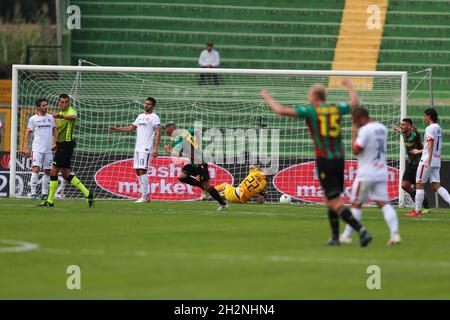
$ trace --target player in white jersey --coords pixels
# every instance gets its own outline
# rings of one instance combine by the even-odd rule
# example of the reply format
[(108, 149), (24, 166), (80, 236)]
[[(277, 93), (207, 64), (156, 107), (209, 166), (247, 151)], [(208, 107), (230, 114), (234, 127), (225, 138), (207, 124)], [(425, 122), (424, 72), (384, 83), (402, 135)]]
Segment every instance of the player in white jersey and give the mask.
[(440, 195), (446, 202), (450, 204), (450, 196), (447, 190), (440, 185), (440, 175), (442, 143), (442, 130), (438, 123), (438, 115), (435, 109), (429, 108), (424, 111), (424, 122), (428, 125), (425, 131), (424, 140), (424, 145), (422, 150), (411, 150), (416, 154), (422, 154), (418, 167), (416, 177), (416, 200), (415, 198), (416, 207), (414, 211), (404, 215), (407, 216), (422, 216), (422, 207), (425, 193), (424, 192), (423, 184), (428, 182), (430, 179), (432, 189)]
[[(109, 129), (112, 132), (130, 132), (136, 129), (136, 142), (134, 156), (134, 168), (139, 181), (141, 192), (141, 198), (136, 201), (137, 203), (148, 202), (149, 186), (149, 178), (147, 173), (152, 158), (157, 158), (160, 141), (160, 117), (153, 112), (156, 105), (156, 100), (152, 97), (148, 97), (144, 103), (144, 113), (139, 114), (135, 121), (130, 126), (124, 127), (120, 127), (110, 126)], [(156, 142), (153, 147), (153, 139), (156, 138)]]
[[(41, 170), (44, 170), (44, 175), (42, 179), (42, 184), (41, 191), (43, 200), (47, 199), (49, 191), (50, 175), (50, 170), (52, 167), (53, 156), (52, 151), (53, 143), (57, 138), (57, 133), (56, 124), (53, 115), (47, 113), (47, 109), (48, 103), (47, 99), (43, 98), (38, 100), (36, 104), (37, 112), (29, 120), (26, 133), (24, 152), (27, 158), (28, 157), (32, 156), (32, 173), (30, 181), (31, 187), (31, 199), (38, 199), (37, 188), (39, 181), (39, 174)], [(30, 152), (30, 141), (31, 135), (33, 135), (32, 152)]]
[[(376, 122), (372, 122), (366, 109), (358, 108), (352, 113), (353, 121), (353, 142), (352, 146), (353, 152), (358, 157), (358, 167), (356, 177), (353, 183), (351, 199), (352, 203), (352, 214), (358, 221), (361, 220), (361, 209), (362, 205), (370, 200), (375, 202), (384, 214), (384, 217), (390, 231), (390, 238), (387, 245), (400, 244), (400, 239), (397, 214), (395, 210), (388, 202), (387, 182), (388, 174), (386, 161), (387, 139), (388, 130), (383, 124)], [(340, 238), (340, 242), (345, 243), (351, 242), (352, 228), (347, 225), (345, 230)]]

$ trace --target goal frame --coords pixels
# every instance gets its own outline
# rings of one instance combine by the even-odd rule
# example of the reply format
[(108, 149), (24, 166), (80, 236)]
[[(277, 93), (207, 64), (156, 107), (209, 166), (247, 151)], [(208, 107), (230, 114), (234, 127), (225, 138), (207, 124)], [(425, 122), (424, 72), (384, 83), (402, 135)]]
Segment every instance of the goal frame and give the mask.
[[(82, 72), (118, 72), (125, 73), (129, 72), (140, 73), (184, 73), (205, 74), (209, 73), (220, 74), (260, 74), (283, 75), (307, 75), (330, 76), (368, 76), (401, 77), (400, 114), (401, 120), (407, 116), (407, 89), (408, 75), (406, 71), (351, 71), (329, 70), (295, 70), (261, 69), (232, 69), (216, 68), (212, 69), (204, 68), (171, 68), (149, 67), (123, 67), (101, 66), (71, 66), (49, 65), (30, 65), (14, 64), (12, 67), (12, 90), (11, 113), (10, 175), (9, 184), (9, 198), (15, 198), (16, 180), (16, 161), (18, 130), (18, 91), (19, 71), (25, 70), (32, 71), (59, 71)], [(406, 154), (402, 139), (400, 136), (399, 169), (399, 206), (404, 207), (404, 191), (401, 187), (401, 178), (405, 169)]]

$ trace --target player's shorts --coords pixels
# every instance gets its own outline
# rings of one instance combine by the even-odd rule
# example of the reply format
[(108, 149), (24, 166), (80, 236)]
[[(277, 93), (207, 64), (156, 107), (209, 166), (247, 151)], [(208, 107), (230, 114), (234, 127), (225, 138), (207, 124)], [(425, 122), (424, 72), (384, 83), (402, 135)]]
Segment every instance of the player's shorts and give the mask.
[(53, 155), (51, 152), (47, 153), (33, 152), (32, 155), (32, 167), (39, 167), (39, 168), (44, 170), (48, 170), (52, 168), (53, 160)]
[(134, 161), (133, 168), (136, 169), (141, 169), (148, 170), (151, 162), (151, 154), (147, 152), (139, 152), (135, 151), (134, 156)]
[(229, 184), (225, 185), (224, 194), (225, 199), (232, 203), (240, 203), (240, 199), (236, 192), (236, 187), (233, 186)]
[(415, 184), (416, 180), (416, 176), (418, 165), (409, 163), (408, 164), (405, 169), (402, 179), (402, 181), (407, 181), (411, 183), (411, 184)]
[(362, 181), (356, 178), (353, 183), (352, 187), (351, 202), (358, 204), (362, 204), (366, 202), (370, 199), (370, 200), (384, 202), (388, 202), (387, 181)]
[(319, 179), (321, 185), (327, 199), (330, 200), (339, 196), (343, 192), (344, 188), (344, 170), (345, 164), (343, 159), (331, 159), (317, 158), (316, 163), (317, 172)]
[(423, 164), (419, 164), (417, 171), (416, 180), (417, 183), (424, 183), (428, 182), (429, 179), (431, 183), (440, 183), (440, 167), (437, 167), (433, 166), (427, 167)]
[(69, 142), (58, 142), (57, 144), (57, 148), (54, 156), (53, 163), (56, 167), (61, 168), (70, 169), (71, 167), (71, 160), (74, 150), (76, 143), (73, 141)]
[(207, 164), (198, 165), (194, 166), (195, 165), (188, 163), (190, 164), (187, 164), (183, 167), (182, 172), (186, 174), (191, 176), (196, 177), (198, 176), (201, 181), (209, 181), (210, 177)]

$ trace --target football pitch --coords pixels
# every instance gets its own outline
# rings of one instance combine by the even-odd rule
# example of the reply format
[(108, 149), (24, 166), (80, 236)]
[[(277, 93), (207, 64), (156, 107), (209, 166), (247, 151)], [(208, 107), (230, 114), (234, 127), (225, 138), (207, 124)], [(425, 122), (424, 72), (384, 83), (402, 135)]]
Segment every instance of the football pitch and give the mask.
[[(229, 210), (223, 213), (217, 213), (215, 202), (154, 202), (147, 204), (137, 204), (125, 201), (97, 201), (95, 207), (89, 209), (84, 201), (69, 200), (57, 201), (55, 208), (38, 208), (35, 200), (0, 200), (0, 299), (450, 299), (450, 215), (448, 210), (435, 210), (424, 218), (408, 218), (403, 216), (407, 209), (399, 209), (402, 244), (387, 248), (388, 232), (381, 213), (376, 208), (365, 208), (362, 220), (375, 238), (368, 248), (360, 248), (356, 234), (352, 244), (329, 248), (324, 244), (330, 232), (324, 208), (319, 206), (301, 205), (241, 205), (231, 204)], [(69, 290), (66, 286), (69, 265), (79, 265), (81, 290)], [(368, 289), (367, 280), (373, 274), (366, 271), (371, 264), (380, 267), (381, 289)]]

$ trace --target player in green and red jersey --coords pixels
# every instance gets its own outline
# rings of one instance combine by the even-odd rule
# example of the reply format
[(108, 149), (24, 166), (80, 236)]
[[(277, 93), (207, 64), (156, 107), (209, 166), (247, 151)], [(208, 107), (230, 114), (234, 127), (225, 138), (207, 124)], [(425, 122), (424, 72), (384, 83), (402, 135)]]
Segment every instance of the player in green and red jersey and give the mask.
[(345, 206), (341, 198), (341, 194), (344, 189), (344, 169), (345, 165), (344, 152), (341, 135), (341, 117), (359, 106), (359, 100), (357, 95), (350, 80), (344, 78), (341, 84), (348, 89), (350, 96), (350, 103), (345, 103), (341, 102), (336, 104), (326, 102), (326, 90), (324, 86), (320, 85), (315, 85), (310, 88), (308, 94), (309, 104), (292, 108), (284, 107), (272, 98), (267, 90), (262, 90), (261, 95), (274, 112), (280, 115), (305, 119), (315, 146), (316, 160), (316, 166), (320, 182), (325, 194), (325, 202), (328, 207), (328, 215), (332, 230), (332, 237), (328, 242), (329, 245), (339, 245), (339, 216), (348, 224), (360, 234), (360, 246), (367, 246), (373, 238), (367, 231), (353, 216), (349, 208)]
[(223, 199), (219, 193), (210, 183), (210, 178), (207, 161), (203, 158), (203, 153), (200, 147), (195, 130), (191, 129), (184, 130), (178, 129), (174, 122), (168, 122), (164, 127), (166, 134), (172, 137), (173, 142), (171, 146), (167, 145), (163, 147), (166, 153), (178, 158), (183, 156), (188, 158), (188, 162), (183, 166), (182, 170), (178, 176), (179, 181), (199, 188), (209, 193), (219, 204), (218, 211), (222, 211), (228, 208), (228, 203)]
[[(412, 119), (406, 118), (401, 120), (400, 127), (398, 127), (394, 124), (391, 126), (394, 131), (399, 133), (402, 135), (407, 155), (409, 160), (404, 172), (401, 185), (402, 189), (409, 194), (412, 200), (415, 201), (416, 192), (414, 187), (416, 182), (416, 174), (421, 157), (421, 153), (414, 153), (414, 150), (422, 150), (423, 148), (419, 132), (417, 130), (413, 125)], [(423, 203), (424, 209), (421, 211), (424, 213), (428, 213), (430, 209), (428, 201), (426, 194)]]

